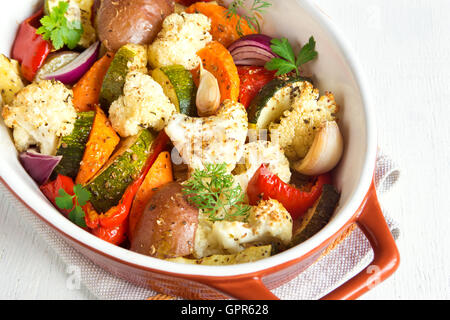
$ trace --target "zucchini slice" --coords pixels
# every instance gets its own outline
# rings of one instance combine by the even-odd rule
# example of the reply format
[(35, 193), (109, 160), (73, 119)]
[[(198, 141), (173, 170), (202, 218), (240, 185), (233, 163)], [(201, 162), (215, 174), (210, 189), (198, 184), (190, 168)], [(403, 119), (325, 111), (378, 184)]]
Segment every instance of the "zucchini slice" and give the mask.
[(149, 130), (143, 129), (135, 136), (130, 137), (122, 141), (119, 145), (117, 150), (103, 167), (85, 186), (87, 190), (91, 193), (91, 203), (98, 212), (105, 213), (112, 207), (117, 205), (126, 189), (140, 174), (144, 166), (149, 155), (150, 150), (155, 137)]
[(175, 65), (171, 66), (159, 68), (152, 71), (152, 78), (161, 85), (166, 95), (176, 107), (178, 112), (190, 116), (197, 116), (196, 103), (195, 105), (196, 88), (190, 72), (180, 65)]
[(270, 123), (278, 120), (286, 110), (290, 109), (295, 98), (299, 95), (305, 81), (310, 81), (309, 79), (301, 77), (295, 77), (286, 79), (276, 78), (263, 87), (256, 97), (253, 100), (248, 109), (248, 118), (251, 127), (259, 129), (267, 129)]
[(62, 137), (58, 146), (56, 156), (62, 156), (61, 161), (52, 173), (52, 180), (59, 174), (75, 179), (78, 173), (80, 167), (80, 163), (83, 157), (88, 139), (92, 128), (95, 116), (95, 111), (89, 111), (87, 112), (81, 112), (77, 114), (77, 118), (74, 124), (74, 128), (70, 135)]
[(125, 84), (127, 74), (132, 71), (144, 69), (146, 68), (147, 61), (146, 56), (146, 51), (144, 46), (133, 44), (127, 44), (119, 49), (115, 55), (107, 72), (104, 78), (100, 94), (100, 105), (107, 115), (108, 113), (110, 105), (123, 94), (123, 88)]
[(313, 207), (309, 209), (302, 219), (301, 223), (297, 230), (294, 232), (292, 244), (294, 246), (303, 242), (318, 232), (328, 223), (332, 216), (340, 198), (340, 195), (333, 185), (324, 185), (323, 188), (322, 194)]

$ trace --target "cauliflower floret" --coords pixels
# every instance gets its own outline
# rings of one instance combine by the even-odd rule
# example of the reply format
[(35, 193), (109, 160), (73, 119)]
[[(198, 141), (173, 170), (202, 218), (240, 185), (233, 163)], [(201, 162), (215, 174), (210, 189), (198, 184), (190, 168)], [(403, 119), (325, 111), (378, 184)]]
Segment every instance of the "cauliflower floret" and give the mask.
[(73, 95), (72, 90), (68, 89), (60, 82), (47, 80), (39, 83), (32, 83), (20, 91), (9, 105), (5, 105), (2, 114), (6, 125), (14, 130), (13, 136), (16, 147), (20, 152), (26, 151), (30, 146), (35, 145), (39, 146), (40, 153), (48, 155), (55, 155), (59, 137), (70, 134), (74, 127), (74, 123), (76, 119), (76, 112), (72, 101)]
[(220, 107), (217, 115), (203, 118), (197, 118), (191, 117), (181, 114), (174, 115), (170, 120), (165, 130), (186, 164), (193, 170), (197, 169), (204, 170), (204, 164), (217, 164), (226, 163), (228, 172), (232, 171), (242, 156), (247, 135), (248, 129), (248, 123), (247, 114), (243, 105), (238, 102), (229, 100), (225, 100)]
[(331, 93), (326, 92), (325, 95), (319, 98), (319, 91), (312, 86), (309, 82), (305, 82), (305, 85), (300, 95), (294, 102), (291, 110), (285, 111), (279, 123), (271, 123), (269, 129), (271, 140), (279, 144), (284, 151), (289, 160), (294, 161), (301, 159), (305, 157), (313, 142), (315, 135), (322, 126), (324, 122), (336, 120), (336, 114), (338, 110), (334, 97)]
[(245, 244), (256, 243), (260, 245), (269, 244), (275, 241), (280, 241), (286, 245), (291, 241), (293, 224), (292, 218), (283, 205), (276, 200), (271, 199), (266, 201), (260, 201), (259, 205), (252, 208), (248, 222), (236, 221), (218, 221), (212, 222), (200, 214), (199, 222), (195, 237), (194, 254), (197, 258), (200, 258), (214, 254), (230, 254), (239, 252), (245, 249)]
[(150, 65), (155, 68), (179, 64), (190, 70), (194, 69), (200, 65), (200, 59), (196, 53), (207, 45), (206, 44), (212, 41), (212, 37), (209, 32), (211, 28), (211, 21), (207, 16), (200, 14), (175, 13), (170, 15), (164, 20), (162, 28), (154, 42), (149, 46), (148, 55)]
[(109, 118), (113, 127), (122, 137), (126, 137), (136, 135), (143, 128), (152, 128), (158, 131), (163, 129), (172, 115), (176, 112), (176, 108), (164, 93), (162, 87), (150, 76), (137, 71), (134, 71), (127, 74), (122, 96), (111, 104), (109, 111)]
[[(5, 104), (11, 103), (15, 96), (24, 86), (23, 82), (20, 76), (20, 67), (18, 61), (8, 58), (2, 54), (0, 54), (0, 96)], [(0, 107), (2, 104), (0, 101)]]
[(289, 183), (291, 177), (290, 164), (283, 151), (278, 145), (272, 142), (260, 140), (246, 144), (244, 147), (244, 154), (233, 172), (236, 181), (238, 181), (244, 193), (245, 193), (249, 182), (262, 164), (267, 164), (270, 171), (278, 176), (284, 183)]

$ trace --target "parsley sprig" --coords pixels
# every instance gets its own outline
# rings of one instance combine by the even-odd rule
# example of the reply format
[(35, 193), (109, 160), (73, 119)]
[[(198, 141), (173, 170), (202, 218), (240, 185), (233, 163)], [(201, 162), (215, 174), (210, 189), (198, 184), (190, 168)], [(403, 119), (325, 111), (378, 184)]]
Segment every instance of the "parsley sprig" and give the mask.
[[(236, 26), (236, 30), (239, 36), (243, 36), (244, 34), (242, 27), (242, 23), (246, 22), (251, 30), (255, 32), (260, 33), (261, 28), (260, 23), (258, 19), (258, 14), (263, 14), (265, 10), (271, 6), (272, 4), (266, 1), (260, 0), (253, 0), (252, 6), (248, 10), (245, 6), (245, 0), (235, 0), (230, 4), (226, 14), (227, 18), (237, 17), (238, 19)], [(250, 13), (247, 15), (239, 15), (238, 12), (240, 8), (245, 8), (243, 9)]]
[(90, 199), (91, 195), (89, 191), (85, 189), (80, 184), (76, 184), (73, 189), (74, 195), (69, 194), (62, 188), (58, 190), (59, 197), (56, 197), (55, 200), (56, 205), (61, 209), (66, 210), (70, 210), (68, 217), (74, 223), (81, 227), (87, 227), (84, 219), (85, 213), (82, 207), (87, 204)]
[(242, 217), (246, 220), (249, 215), (251, 207), (244, 203), (244, 194), (239, 184), (236, 184), (232, 175), (227, 173), (227, 168), (226, 164), (206, 164), (204, 170), (195, 170), (189, 179), (183, 184), (183, 192), (187, 197), (189, 202), (207, 214), (209, 219), (213, 221), (233, 220), (233, 218)]
[(272, 71), (277, 70), (276, 76), (278, 76), (286, 74), (294, 70), (296, 71), (297, 77), (300, 73), (300, 66), (314, 59), (318, 56), (318, 52), (314, 49), (316, 44), (314, 38), (310, 36), (309, 42), (302, 47), (298, 55), (296, 57), (292, 47), (287, 38), (278, 39), (273, 39), (271, 42), (271, 48), (273, 52), (277, 54), (281, 58), (274, 58), (270, 61), (266, 63), (265, 68)]
[(66, 45), (70, 49), (74, 49), (79, 42), (83, 33), (83, 28), (80, 20), (69, 21), (65, 15), (69, 7), (69, 2), (60, 1), (51, 11), (50, 14), (45, 16), (40, 21), (41, 25), (35, 33), (42, 35), (44, 40), (51, 40), (52, 43), (55, 50), (59, 50)]

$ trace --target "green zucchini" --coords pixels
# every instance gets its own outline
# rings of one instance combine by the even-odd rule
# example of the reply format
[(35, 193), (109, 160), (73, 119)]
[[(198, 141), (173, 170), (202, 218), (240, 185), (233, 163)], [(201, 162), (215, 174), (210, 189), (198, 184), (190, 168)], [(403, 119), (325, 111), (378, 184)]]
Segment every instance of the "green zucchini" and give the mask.
[(108, 113), (110, 105), (123, 94), (123, 88), (125, 84), (127, 74), (132, 71), (136, 70), (145, 69), (147, 63), (145, 47), (134, 44), (128, 44), (123, 46), (117, 51), (105, 76), (100, 93), (100, 105), (107, 115)]
[(290, 109), (295, 98), (299, 95), (304, 81), (310, 81), (309, 79), (300, 77), (294, 77), (286, 79), (276, 78), (263, 87), (261, 90), (251, 103), (248, 110), (248, 117), (251, 127), (255, 127), (258, 129), (267, 129), (270, 123), (278, 120), (286, 110)]
[(196, 87), (190, 72), (180, 65), (175, 65), (171, 66), (159, 68), (152, 71), (152, 78), (161, 85), (166, 95), (176, 107), (178, 112), (190, 116), (197, 116), (197, 112), (195, 100), (196, 92)]
[(300, 226), (294, 233), (292, 243), (293, 246), (303, 242), (321, 230), (330, 220), (332, 216), (340, 198), (340, 195), (333, 185), (324, 185), (322, 193), (320, 197), (312, 208), (309, 209), (302, 219)]
[(77, 118), (75, 122), (73, 131), (68, 135), (61, 138), (58, 146), (56, 156), (62, 156), (61, 161), (52, 173), (52, 178), (55, 178), (59, 174), (70, 177), (74, 180), (77, 176), (87, 143), (93, 124), (95, 116), (95, 111), (89, 111), (87, 112), (81, 112), (77, 114)]
[(143, 129), (135, 136), (130, 137), (122, 141), (114, 154), (103, 167), (85, 186), (87, 190), (91, 193), (91, 203), (98, 212), (105, 213), (112, 207), (117, 205), (126, 189), (140, 174), (144, 166), (149, 155), (150, 150), (155, 137), (149, 130)]

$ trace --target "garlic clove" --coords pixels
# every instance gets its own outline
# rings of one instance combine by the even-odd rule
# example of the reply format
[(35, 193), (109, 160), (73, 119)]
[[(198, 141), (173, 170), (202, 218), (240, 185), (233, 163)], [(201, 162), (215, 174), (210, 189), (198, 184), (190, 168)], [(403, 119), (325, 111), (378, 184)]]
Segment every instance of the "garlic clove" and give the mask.
[(304, 159), (297, 162), (292, 167), (298, 172), (305, 175), (317, 175), (325, 173), (333, 169), (338, 163), (342, 157), (344, 146), (343, 138), (338, 125), (335, 121), (330, 121), (325, 123), (323, 127), (318, 131), (314, 139), (313, 143)]
[(221, 97), (218, 82), (214, 75), (207, 70), (201, 67), (200, 76), (200, 80), (196, 98), (196, 102), (197, 110), (199, 116), (204, 117), (215, 115), (218, 110), (220, 106), (220, 99)]

